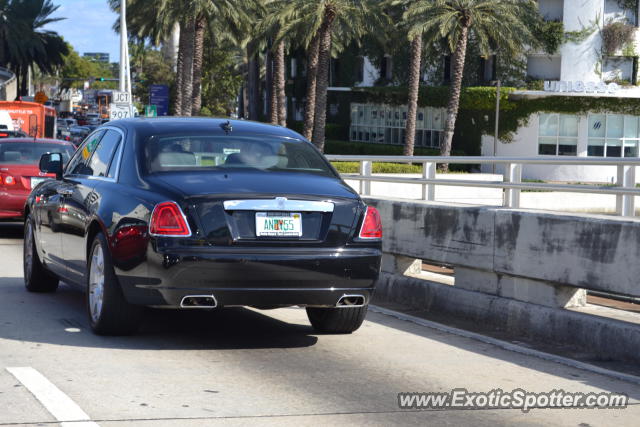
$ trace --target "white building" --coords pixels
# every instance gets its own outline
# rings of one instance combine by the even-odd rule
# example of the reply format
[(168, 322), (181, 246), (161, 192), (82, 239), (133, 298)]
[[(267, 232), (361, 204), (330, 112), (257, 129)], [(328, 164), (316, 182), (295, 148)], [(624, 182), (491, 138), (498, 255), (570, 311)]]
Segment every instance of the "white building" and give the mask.
[[(640, 98), (640, 90), (637, 86), (625, 87), (615, 83), (637, 82), (637, 53), (640, 46), (638, 24), (638, 5), (633, 10), (621, 8), (621, 0), (539, 0), (541, 14), (548, 20), (562, 20), (565, 33), (574, 34), (574, 39), (564, 42), (555, 56), (534, 52), (527, 57), (527, 73), (530, 78), (545, 80), (545, 91), (518, 91), (513, 96), (532, 99), (537, 97), (558, 96), (577, 96), (576, 103), (585, 97), (612, 97), (623, 103), (633, 98)], [(639, 111), (632, 115), (612, 114), (605, 111), (594, 111), (579, 115), (540, 112), (531, 115), (526, 126), (519, 129), (511, 142), (498, 141), (494, 154), (494, 136), (482, 136), (482, 155), (525, 157), (544, 156), (617, 157), (638, 157), (640, 138)], [(597, 182), (613, 182), (616, 178), (616, 167), (600, 167), (596, 166), (580, 167), (536, 166), (528, 165), (523, 172), (525, 178), (562, 181)], [(606, 52), (603, 41), (607, 27), (617, 21), (633, 26), (633, 41), (613, 52)]]

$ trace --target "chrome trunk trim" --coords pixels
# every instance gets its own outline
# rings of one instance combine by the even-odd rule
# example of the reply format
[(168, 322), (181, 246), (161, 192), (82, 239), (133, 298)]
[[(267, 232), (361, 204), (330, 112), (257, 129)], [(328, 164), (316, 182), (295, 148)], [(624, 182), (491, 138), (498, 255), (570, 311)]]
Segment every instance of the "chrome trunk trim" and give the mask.
[(284, 197), (277, 197), (274, 199), (258, 199), (230, 200), (224, 201), (224, 209), (232, 211), (238, 210), (261, 211), (280, 211), (303, 212), (334, 212), (334, 203), (327, 201), (316, 201), (294, 200), (290, 200)]

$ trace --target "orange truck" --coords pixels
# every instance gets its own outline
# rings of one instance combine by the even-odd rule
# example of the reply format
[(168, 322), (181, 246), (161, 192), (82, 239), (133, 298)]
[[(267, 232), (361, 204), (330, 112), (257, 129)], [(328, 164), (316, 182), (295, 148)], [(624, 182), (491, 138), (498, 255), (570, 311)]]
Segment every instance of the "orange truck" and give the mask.
[(0, 101), (0, 111), (7, 111), (13, 123), (14, 130), (21, 130), (30, 136), (36, 138), (55, 138), (56, 132), (56, 109), (35, 102), (13, 101)]

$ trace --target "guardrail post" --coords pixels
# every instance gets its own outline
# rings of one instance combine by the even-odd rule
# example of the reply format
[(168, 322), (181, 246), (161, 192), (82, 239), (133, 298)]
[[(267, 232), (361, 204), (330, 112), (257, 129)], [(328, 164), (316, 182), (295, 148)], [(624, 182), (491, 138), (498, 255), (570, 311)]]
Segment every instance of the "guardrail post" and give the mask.
[[(424, 179), (436, 179), (436, 162), (423, 162), (422, 177)], [(428, 184), (424, 183), (426, 184), (422, 184), (422, 199), (429, 201), (435, 201), (435, 184)]]
[[(510, 183), (521, 183), (522, 179), (522, 164), (512, 164), (510, 163), (505, 165), (504, 176), (504, 181)], [(504, 207), (515, 208), (520, 208), (520, 189), (504, 188), (503, 205)]]
[[(617, 165), (617, 186), (623, 188), (635, 188), (635, 171), (636, 167), (631, 165)], [(632, 195), (628, 195), (616, 195), (616, 211), (618, 215), (625, 216), (635, 216), (635, 197)]]
[[(372, 162), (365, 160), (360, 162), (360, 175), (366, 177), (370, 178), (372, 175)], [(364, 181), (360, 181), (360, 191), (361, 195), (371, 195), (371, 181), (368, 180)]]

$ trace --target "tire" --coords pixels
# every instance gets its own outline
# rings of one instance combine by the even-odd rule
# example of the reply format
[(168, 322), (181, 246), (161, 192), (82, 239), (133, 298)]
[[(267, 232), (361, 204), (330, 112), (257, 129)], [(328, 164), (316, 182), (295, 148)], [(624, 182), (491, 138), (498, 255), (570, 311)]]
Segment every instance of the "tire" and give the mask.
[(102, 233), (98, 233), (95, 237), (90, 249), (87, 264), (87, 282), (86, 303), (87, 313), (92, 331), (98, 335), (128, 335), (137, 331), (142, 315), (142, 307), (129, 304), (126, 300), (116, 277), (105, 237)]
[(53, 292), (57, 290), (60, 281), (53, 274), (46, 270), (39, 258), (35, 244), (34, 223), (30, 214), (26, 219), (23, 243), (23, 261), (24, 281), (26, 289), (30, 292), (39, 292), (37, 293)]
[(360, 307), (328, 308), (306, 307), (307, 315), (311, 324), (316, 331), (324, 333), (343, 334), (351, 333), (357, 330), (362, 324), (367, 313), (368, 305)]

